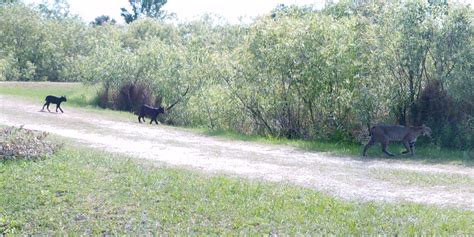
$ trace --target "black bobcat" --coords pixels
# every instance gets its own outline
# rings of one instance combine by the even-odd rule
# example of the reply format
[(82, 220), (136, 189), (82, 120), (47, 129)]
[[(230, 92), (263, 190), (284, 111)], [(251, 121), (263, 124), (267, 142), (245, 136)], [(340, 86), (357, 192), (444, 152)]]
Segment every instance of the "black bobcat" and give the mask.
[(142, 105), (139, 112), (138, 117), (139, 122), (141, 123), (141, 120), (142, 118), (144, 123), (145, 121), (144, 117), (147, 116), (151, 117), (150, 125), (151, 124), (154, 120), (156, 124), (158, 124), (157, 120), (157, 116), (161, 113), (163, 113), (165, 112), (164, 108), (160, 106), (161, 107), (155, 108), (148, 105)]
[(184, 93), (176, 102), (169, 106), (165, 109), (164, 107), (160, 106), (157, 108), (150, 106), (145, 104), (140, 107), (140, 112), (139, 110), (138, 117), (139, 123), (141, 123), (142, 118), (144, 123), (145, 121), (144, 117), (146, 116), (151, 117), (150, 125), (154, 120), (156, 124), (158, 124), (157, 119), (157, 118), (160, 113), (164, 113), (170, 110), (178, 103), (182, 100), (183, 97), (188, 93), (189, 89), (189, 86)]
[(46, 106), (48, 111), (50, 112), (49, 107), (50, 103), (56, 104), (56, 112), (58, 112), (58, 108), (62, 113), (64, 113), (62, 109), (61, 110), (60, 105), (62, 102), (66, 102), (67, 100), (65, 96), (57, 97), (50, 95), (48, 95), (45, 99), (46, 102), (43, 106), (42, 110), (40, 111), (44, 111), (44, 107)]

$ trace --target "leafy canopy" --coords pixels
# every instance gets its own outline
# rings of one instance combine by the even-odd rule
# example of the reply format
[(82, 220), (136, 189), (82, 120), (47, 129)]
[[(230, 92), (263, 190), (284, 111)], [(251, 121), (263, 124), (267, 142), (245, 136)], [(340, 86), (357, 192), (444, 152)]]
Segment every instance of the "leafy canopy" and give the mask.
[(132, 8), (131, 12), (125, 8), (121, 8), (121, 16), (123, 16), (126, 23), (130, 23), (136, 20), (141, 16), (151, 17), (149, 18), (163, 19), (165, 16), (165, 12), (160, 9), (167, 3), (167, 0), (129, 0), (130, 5)]

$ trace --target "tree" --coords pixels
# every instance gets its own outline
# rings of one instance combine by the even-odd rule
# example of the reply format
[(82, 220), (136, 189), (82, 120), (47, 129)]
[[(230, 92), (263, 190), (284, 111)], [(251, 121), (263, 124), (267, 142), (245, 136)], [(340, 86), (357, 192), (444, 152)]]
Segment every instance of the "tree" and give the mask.
[(50, 4), (47, 0), (44, 0), (41, 4), (37, 5), (40, 11), (45, 17), (53, 19), (63, 19), (69, 16), (70, 13), (69, 8), (70, 7), (67, 1), (68, 0), (54, 0), (54, 4)]
[(14, 4), (20, 2), (17, 0), (0, 0), (0, 5), (3, 4)]
[(91, 23), (91, 25), (96, 26), (100, 26), (108, 24), (114, 25), (116, 23), (115, 19), (112, 18), (112, 20), (109, 16), (103, 15), (96, 17)]
[(163, 19), (166, 14), (161, 9), (167, 2), (167, 0), (128, 0), (132, 8), (132, 12), (130, 12), (125, 8), (121, 8), (121, 16), (123, 16), (126, 23), (130, 23), (138, 19), (142, 15), (147, 17), (159, 19)]

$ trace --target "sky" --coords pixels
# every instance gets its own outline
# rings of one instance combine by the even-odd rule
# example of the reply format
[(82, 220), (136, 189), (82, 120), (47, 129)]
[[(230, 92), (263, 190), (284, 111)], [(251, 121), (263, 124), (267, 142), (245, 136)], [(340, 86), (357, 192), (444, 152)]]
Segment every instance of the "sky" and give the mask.
[[(324, 5), (325, 0), (168, 0), (163, 9), (169, 12), (176, 13), (179, 20), (188, 21), (207, 13), (215, 14), (223, 17), (233, 23), (238, 22), (239, 18), (243, 17), (247, 19), (268, 13), (279, 4), (292, 5), (314, 5), (320, 8)], [(97, 16), (104, 15), (110, 16), (119, 22), (123, 22), (120, 12), (120, 7), (125, 7), (129, 5), (128, 0), (68, 0), (70, 7), (70, 12), (78, 15), (87, 22), (93, 21)], [(22, 0), (26, 3), (40, 3), (44, 0)], [(52, 0), (48, 2), (53, 2)]]

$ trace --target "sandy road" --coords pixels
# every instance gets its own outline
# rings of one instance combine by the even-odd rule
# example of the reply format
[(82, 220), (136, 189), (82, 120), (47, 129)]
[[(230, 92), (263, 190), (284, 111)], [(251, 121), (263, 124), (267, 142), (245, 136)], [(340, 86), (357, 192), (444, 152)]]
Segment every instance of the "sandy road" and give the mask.
[[(117, 152), (139, 158), (152, 160), (170, 166), (196, 170), (208, 173), (230, 174), (242, 177), (295, 184), (321, 191), (343, 198), (367, 201), (371, 200), (395, 202), (405, 201), (442, 206), (450, 206), (474, 210), (474, 168), (454, 165), (440, 165), (422, 164), (411, 161), (379, 160), (348, 157), (336, 157), (327, 153), (307, 152), (284, 146), (264, 145), (246, 142), (234, 141), (199, 135), (175, 128), (159, 125), (140, 124), (136, 121), (127, 121), (68, 107), (66, 102), (63, 106), (65, 114), (40, 112), (42, 102), (34, 103), (13, 97), (0, 95), (0, 124), (18, 126), (23, 124), (26, 128), (45, 131), (62, 136), (75, 139), (88, 146), (112, 152)], [(434, 177), (431, 183), (413, 182), (416, 177)]]

